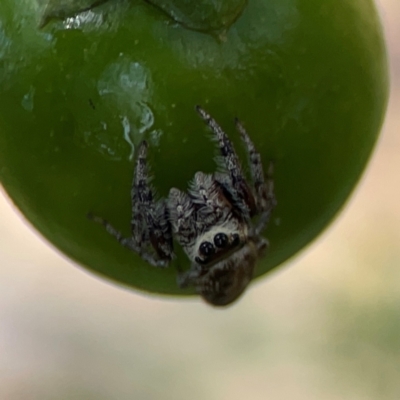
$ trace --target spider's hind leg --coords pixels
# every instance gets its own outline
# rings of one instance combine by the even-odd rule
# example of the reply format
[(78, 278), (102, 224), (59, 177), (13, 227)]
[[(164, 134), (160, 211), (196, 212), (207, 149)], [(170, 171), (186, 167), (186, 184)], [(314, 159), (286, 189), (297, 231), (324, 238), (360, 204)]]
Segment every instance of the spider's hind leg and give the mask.
[(272, 177), (273, 171), (273, 166), (272, 162), (270, 163), (266, 179), (265, 178), (262, 162), (260, 154), (256, 149), (246, 130), (237, 118), (235, 122), (238, 130), (245, 145), (249, 160), (250, 170), (254, 191), (257, 210), (257, 213), (260, 214), (260, 218), (256, 227), (256, 233), (259, 234), (264, 228), (268, 222), (272, 210), (277, 204), (274, 192), (274, 185)]
[(133, 238), (127, 238), (123, 236), (121, 232), (120, 232), (115, 228), (106, 220), (91, 213), (88, 213), (87, 216), (89, 219), (99, 224), (103, 225), (109, 234), (116, 238), (119, 243), (125, 247), (126, 247), (133, 251), (138, 252), (139, 248), (135, 245), (133, 240), (131, 239)]

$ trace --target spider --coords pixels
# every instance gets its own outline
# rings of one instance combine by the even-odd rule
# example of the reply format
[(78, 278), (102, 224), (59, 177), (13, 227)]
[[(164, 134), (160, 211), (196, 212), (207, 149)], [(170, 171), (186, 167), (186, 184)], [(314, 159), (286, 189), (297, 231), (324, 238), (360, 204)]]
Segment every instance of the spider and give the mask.
[[(179, 272), (177, 282), (181, 288), (193, 286), (206, 302), (216, 306), (228, 305), (237, 299), (245, 290), (252, 278), (256, 262), (264, 255), (269, 242), (260, 235), (266, 226), (276, 202), (271, 176), (272, 163), (266, 181), (260, 155), (256, 150), (248, 134), (237, 118), (235, 122), (248, 154), (252, 184), (248, 183), (243, 173), (239, 159), (229, 138), (215, 120), (200, 106), (196, 106), (196, 110), (211, 130), (219, 147), (223, 172), (208, 174), (201, 172), (196, 173), (187, 193), (171, 187), (167, 199), (155, 200), (153, 190), (149, 182), (147, 163), (148, 144), (143, 140), (139, 146), (131, 193), (132, 206), (131, 237), (126, 238), (108, 222), (103, 218), (91, 215), (90, 218), (99, 223), (124, 246), (137, 253), (150, 264), (157, 267), (166, 267), (174, 257), (173, 238), (181, 245), (191, 262), (190, 270)], [(256, 223), (251, 222), (253, 217), (258, 217)]]

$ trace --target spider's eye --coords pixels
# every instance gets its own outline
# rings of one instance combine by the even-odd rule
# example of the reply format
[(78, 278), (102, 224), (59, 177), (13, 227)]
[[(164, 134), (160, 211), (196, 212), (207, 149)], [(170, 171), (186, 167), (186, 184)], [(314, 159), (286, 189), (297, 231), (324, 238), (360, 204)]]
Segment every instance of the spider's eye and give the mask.
[(214, 254), (215, 253), (215, 249), (212, 243), (205, 241), (206, 242), (202, 242), (199, 248), (199, 251), (201, 255), (208, 257)]
[(216, 247), (221, 248), (225, 248), (228, 243), (228, 236), (224, 233), (219, 233), (214, 236), (214, 243)]

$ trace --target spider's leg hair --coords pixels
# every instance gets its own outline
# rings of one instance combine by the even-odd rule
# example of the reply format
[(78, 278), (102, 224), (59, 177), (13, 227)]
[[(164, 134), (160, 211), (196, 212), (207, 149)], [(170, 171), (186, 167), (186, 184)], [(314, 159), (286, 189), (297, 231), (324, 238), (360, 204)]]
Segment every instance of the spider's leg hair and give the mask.
[(250, 171), (253, 184), (257, 209), (257, 213), (270, 213), (276, 204), (273, 185), (272, 174), (272, 163), (266, 181), (264, 174), (262, 162), (260, 154), (255, 148), (254, 144), (248, 134), (241, 122), (237, 118), (235, 121), (237, 129), (238, 130), (245, 145), (249, 160)]
[(255, 213), (256, 209), (254, 196), (247, 183), (241, 167), (241, 165), (232, 143), (226, 134), (215, 120), (203, 109), (199, 106), (196, 106), (196, 110), (212, 131), (218, 143), (220, 151), (225, 167), (229, 174), (231, 182), (230, 185), (237, 193), (239, 197), (243, 198), (250, 210), (252, 215)]
[(265, 228), (269, 221), (271, 213), (273, 209), (277, 204), (277, 202), (274, 191), (274, 182), (272, 178), (273, 167), (273, 163), (271, 162), (268, 170), (267, 177), (265, 185), (266, 185), (265, 209), (263, 210), (257, 223), (255, 229), (256, 234), (259, 235)]
[(250, 215), (250, 209), (249, 205), (245, 199), (247, 198), (242, 196), (232, 187), (230, 178), (228, 174), (216, 172), (214, 175), (217, 182), (220, 188), (222, 196), (223, 196), (225, 203), (228, 203), (232, 212), (236, 217), (237, 219), (242, 220), (249, 222), (251, 218)]
[(172, 228), (170, 223), (166, 200), (162, 199), (155, 203), (154, 214), (150, 223), (153, 225), (148, 228), (151, 230), (150, 237), (153, 246), (161, 258), (165, 258), (170, 260), (174, 257), (173, 248)]
[(234, 186), (238, 183), (244, 180), (244, 176), (242, 170), (238, 157), (231, 142), (226, 134), (215, 120), (203, 109), (199, 106), (196, 106), (196, 110), (209, 127), (214, 135), (218, 143), (223, 160), (226, 168), (229, 172)]
[(132, 205), (132, 219), (131, 224), (133, 240), (141, 250), (140, 252), (143, 258), (144, 252), (144, 248), (146, 248), (151, 244), (161, 261), (170, 261), (173, 256), (173, 247), (171, 227), (170, 227), (166, 205), (164, 200), (154, 201), (154, 192), (149, 182), (147, 163), (147, 142), (142, 141), (139, 147), (131, 193)]
[(106, 220), (100, 217), (96, 216), (91, 213), (87, 215), (89, 219), (99, 224), (103, 225), (107, 232), (117, 239), (119, 243), (133, 251), (137, 252), (139, 248), (135, 244), (132, 238), (127, 238), (123, 237), (122, 233), (120, 232), (115, 228)]
[(146, 226), (146, 222), (144, 214), (140, 211), (144, 203), (138, 200), (144, 197), (148, 199), (152, 195), (148, 183), (147, 158), (147, 150), (148, 146), (146, 141), (142, 141), (139, 147), (138, 154), (135, 166), (134, 177), (131, 192), (132, 215), (131, 224), (131, 228), (133, 239), (139, 248), (149, 243), (149, 233)]

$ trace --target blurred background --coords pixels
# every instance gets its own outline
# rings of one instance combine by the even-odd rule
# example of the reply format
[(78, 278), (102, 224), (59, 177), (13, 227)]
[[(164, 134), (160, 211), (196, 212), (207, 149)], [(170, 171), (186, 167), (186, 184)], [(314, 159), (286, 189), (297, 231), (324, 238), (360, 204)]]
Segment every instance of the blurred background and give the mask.
[(400, 400), (400, 67), (400, 0), (379, 0), (391, 61), (392, 89), (386, 122), (375, 153), (361, 182), (344, 211), (323, 235), (298, 257), (266, 278), (259, 280), (237, 305), (222, 311), (207, 307), (199, 300), (152, 297), (126, 290), (88, 273), (63, 258), (33, 233), (4, 197), (0, 197), (0, 400), (104, 400), (190, 399), (225, 400), (253, 399), (362, 400)]

